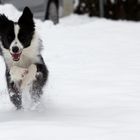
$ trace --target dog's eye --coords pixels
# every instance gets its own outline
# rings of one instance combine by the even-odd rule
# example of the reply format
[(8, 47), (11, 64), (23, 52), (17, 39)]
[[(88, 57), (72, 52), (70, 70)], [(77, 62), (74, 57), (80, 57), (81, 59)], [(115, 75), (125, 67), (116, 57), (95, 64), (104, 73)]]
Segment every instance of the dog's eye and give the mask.
[(10, 43), (13, 39), (14, 38), (10, 35), (8, 35), (7, 38)]
[(19, 34), (21, 35), (18, 35), (18, 37), (21, 42), (25, 40), (25, 36), (23, 34)]

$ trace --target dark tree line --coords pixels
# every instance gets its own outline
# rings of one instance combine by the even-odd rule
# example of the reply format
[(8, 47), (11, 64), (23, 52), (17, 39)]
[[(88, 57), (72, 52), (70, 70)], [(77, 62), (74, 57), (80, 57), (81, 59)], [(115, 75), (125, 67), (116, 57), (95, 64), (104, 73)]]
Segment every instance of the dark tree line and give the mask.
[[(104, 17), (114, 19), (123, 19), (139, 21), (140, 19), (140, 0), (104, 0), (104, 6), (103, 4), (104, 10)], [(75, 10), (75, 13), (80, 14), (88, 14), (90, 16), (98, 16), (100, 15), (99, 0), (79, 0), (79, 4)]]

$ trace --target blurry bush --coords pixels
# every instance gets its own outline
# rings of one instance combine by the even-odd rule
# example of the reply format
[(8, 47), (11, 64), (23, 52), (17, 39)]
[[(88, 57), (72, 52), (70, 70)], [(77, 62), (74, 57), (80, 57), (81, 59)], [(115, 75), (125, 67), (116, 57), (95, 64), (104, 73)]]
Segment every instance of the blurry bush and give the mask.
[[(140, 19), (140, 0), (103, 0), (104, 13), (104, 17), (114, 19), (123, 19), (139, 21)], [(79, 0), (79, 3), (75, 10), (75, 13), (80, 14), (88, 14), (90, 16), (98, 16), (100, 15), (100, 11), (99, 4), (100, 6), (99, 0)]]
[(113, 0), (115, 1), (110, 0), (106, 0), (106, 2), (104, 6), (105, 8), (105, 12), (104, 16), (108, 18), (115, 19), (122, 19), (133, 20), (137, 21), (140, 20), (140, 1), (138, 0)]
[(79, 3), (77, 7), (76, 7), (74, 12), (78, 14), (87, 14), (91, 17), (92, 16), (99, 16), (99, 0), (79, 0)]

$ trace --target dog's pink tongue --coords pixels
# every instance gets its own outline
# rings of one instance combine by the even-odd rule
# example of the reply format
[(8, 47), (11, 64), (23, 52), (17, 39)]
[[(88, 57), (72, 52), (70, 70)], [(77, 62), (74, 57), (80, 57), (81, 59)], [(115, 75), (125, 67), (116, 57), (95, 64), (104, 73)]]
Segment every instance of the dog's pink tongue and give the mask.
[(20, 55), (22, 54), (19, 53), (16, 53), (12, 54), (12, 56), (14, 61), (18, 61), (20, 59)]

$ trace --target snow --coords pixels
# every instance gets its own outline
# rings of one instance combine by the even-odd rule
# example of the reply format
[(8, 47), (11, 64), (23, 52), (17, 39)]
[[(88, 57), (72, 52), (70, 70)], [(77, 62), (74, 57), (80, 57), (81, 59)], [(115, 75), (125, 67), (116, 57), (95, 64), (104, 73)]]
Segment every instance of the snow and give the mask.
[[(80, 16), (72, 15), (66, 18), (62, 18), (59, 25), (55, 26), (50, 22), (48, 21), (43, 22), (36, 19), (37, 29), (44, 43), (44, 49), (42, 53), (50, 72), (48, 84), (45, 86), (41, 104), (36, 110), (27, 109), (27, 110), (16, 111), (12, 104), (10, 103), (6, 88), (5, 78), (4, 74), (5, 66), (2, 57), (0, 60), (0, 67), (1, 71), (0, 76), (0, 125), (0, 140), (41, 140), (67, 140), (125, 140), (140, 139), (140, 68), (140, 43), (139, 39), (140, 33), (140, 23), (121, 21), (112, 21), (104, 19), (92, 18), (91, 19), (86, 16)], [(0, 6), (0, 12), (5, 13), (11, 19), (16, 20), (22, 14), (10, 5), (3, 6)]]

